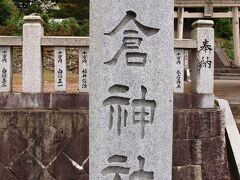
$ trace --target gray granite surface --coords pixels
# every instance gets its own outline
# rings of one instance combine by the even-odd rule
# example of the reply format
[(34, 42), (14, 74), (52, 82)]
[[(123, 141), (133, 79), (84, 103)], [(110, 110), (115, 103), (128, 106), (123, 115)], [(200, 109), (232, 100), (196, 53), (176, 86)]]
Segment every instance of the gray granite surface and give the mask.
[(132, 180), (139, 179), (171, 180), (172, 170), (172, 136), (173, 102), (173, 60), (174, 56), (173, 23), (173, 0), (166, 1), (144, 0), (135, 1), (129, 0), (120, 1), (100, 0), (93, 0), (89, 2), (91, 7), (90, 24), (90, 114), (90, 180), (114, 180), (128, 179)]

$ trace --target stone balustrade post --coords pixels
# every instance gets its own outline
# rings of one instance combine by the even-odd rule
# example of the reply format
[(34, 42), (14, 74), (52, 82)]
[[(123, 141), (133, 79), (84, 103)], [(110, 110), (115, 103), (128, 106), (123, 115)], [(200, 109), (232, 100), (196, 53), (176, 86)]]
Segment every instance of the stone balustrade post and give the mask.
[(23, 34), (23, 79), (22, 83), (23, 87), (23, 92), (28, 93), (41, 93), (43, 90), (43, 73), (42, 60), (41, 39), (44, 35), (43, 21), (40, 16), (32, 15), (28, 16), (24, 16)]
[(214, 25), (213, 21), (209, 20), (198, 20), (192, 24), (193, 29), (192, 34), (192, 39), (196, 39), (197, 47), (197, 49), (193, 52), (192, 57), (193, 57), (192, 64), (192, 68), (191, 66), (192, 72), (191, 76), (192, 82), (192, 92), (197, 98), (197, 103), (199, 108), (210, 108), (214, 107), (214, 96), (213, 92), (214, 86), (214, 32), (213, 25)]

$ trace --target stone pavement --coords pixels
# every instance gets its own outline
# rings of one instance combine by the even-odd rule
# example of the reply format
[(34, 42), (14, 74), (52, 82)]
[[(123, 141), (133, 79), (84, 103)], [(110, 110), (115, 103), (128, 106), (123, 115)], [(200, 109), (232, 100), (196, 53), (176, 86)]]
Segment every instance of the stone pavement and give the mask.
[(215, 80), (214, 83), (214, 88), (215, 96), (228, 100), (231, 103), (239, 103), (240, 105), (240, 80)]
[[(214, 93), (216, 97), (225, 99), (229, 101), (229, 103), (240, 104), (240, 80), (214, 80)], [(189, 93), (191, 91), (190, 88), (190, 84), (189, 82), (185, 82), (185, 93)]]

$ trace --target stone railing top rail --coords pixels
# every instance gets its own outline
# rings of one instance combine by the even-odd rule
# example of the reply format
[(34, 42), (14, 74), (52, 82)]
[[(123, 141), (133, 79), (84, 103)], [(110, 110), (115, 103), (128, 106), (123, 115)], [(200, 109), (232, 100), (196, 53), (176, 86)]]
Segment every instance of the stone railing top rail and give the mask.
[(23, 41), (21, 36), (0, 36), (0, 46), (22, 46)]
[(174, 1), (175, 5), (176, 6), (184, 6), (195, 7), (199, 6), (197, 7), (203, 6), (208, 3), (212, 3), (214, 5), (212, 6), (217, 6), (222, 7), (220, 6), (229, 7), (236, 6), (240, 6), (240, 0), (212, 0), (208, 1), (204, 0), (176, 0)]
[[(41, 45), (44, 46), (63, 46), (74, 47), (78, 46), (85, 47), (89, 46), (89, 37), (72, 37), (54, 36), (43, 36), (45, 37), (41, 38)], [(0, 36), (0, 46), (21, 46), (23, 45), (23, 41), (21, 36)]]
[(197, 44), (196, 40), (192, 39), (175, 39), (174, 42), (174, 48), (179, 49), (195, 49), (197, 48)]
[[(72, 47), (88, 47), (90, 43), (90, 41), (89, 37), (73, 37), (53, 36), (43, 36), (45, 37), (41, 38), (41, 45), (44, 46)], [(22, 38), (21, 36), (0, 36), (0, 46), (22, 46), (23, 43)], [(175, 39), (174, 42), (174, 48), (181, 49), (193, 49), (197, 48), (196, 40), (192, 39)]]
[(67, 37), (59, 36), (61, 37), (55, 36), (46, 36), (41, 39), (41, 45), (44, 46), (79, 46), (83, 47), (81, 46), (87, 46), (85, 47), (89, 46), (89, 37)]

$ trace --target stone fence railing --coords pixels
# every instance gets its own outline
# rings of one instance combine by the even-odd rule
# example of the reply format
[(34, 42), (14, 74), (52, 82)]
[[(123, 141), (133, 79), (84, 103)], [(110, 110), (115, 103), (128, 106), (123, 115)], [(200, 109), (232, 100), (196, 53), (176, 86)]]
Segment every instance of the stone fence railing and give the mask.
[[(79, 92), (89, 92), (89, 65), (89, 37), (60, 37), (44, 36), (44, 30), (42, 25), (43, 21), (39, 16), (27, 16), (24, 18), (23, 37), (14, 37), (0, 36), (0, 92), (5, 93), (12, 92), (12, 78), (13, 74), (12, 69), (12, 46), (22, 46), (23, 63), (22, 72), (22, 87), (24, 93), (43, 93), (43, 76), (42, 53), (42, 47), (54, 47), (54, 60), (55, 92), (66, 92), (67, 88), (66, 67), (66, 47), (76, 47), (80, 48), (79, 57)], [(203, 95), (201, 107), (214, 107), (213, 85), (214, 65), (214, 38), (213, 21), (207, 21), (199, 20), (193, 24), (192, 39), (175, 40), (174, 44), (175, 54), (174, 64), (175, 68), (173, 76), (174, 93), (184, 93), (184, 69), (186, 69), (189, 77), (189, 66), (191, 70), (191, 90), (193, 94)], [(189, 58), (187, 51), (190, 52)]]

